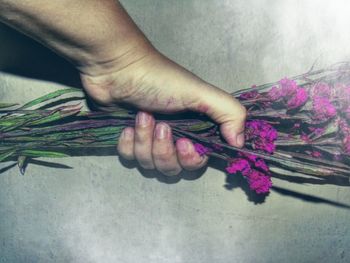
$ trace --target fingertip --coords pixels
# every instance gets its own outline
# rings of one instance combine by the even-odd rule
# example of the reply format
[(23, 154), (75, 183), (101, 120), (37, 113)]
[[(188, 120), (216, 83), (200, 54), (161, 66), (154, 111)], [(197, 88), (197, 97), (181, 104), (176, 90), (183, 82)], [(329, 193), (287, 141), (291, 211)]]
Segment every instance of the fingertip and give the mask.
[(127, 127), (123, 129), (123, 130), (118, 141), (117, 148), (117, 150), (121, 157), (128, 160), (133, 160), (134, 158), (134, 129), (131, 127)]
[(196, 170), (202, 167), (206, 164), (208, 160), (208, 156), (205, 155), (201, 156), (199, 154), (195, 149), (195, 148), (191, 140), (187, 138), (181, 138), (176, 141), (176, 146), (178, 154), (178, 159), (182, 167), (187, 170), (190, 171)]
[(244, 126), (235, 122), (234, 123), (230, 122), (226, 122), (228, 123), (223, 123), (220, 127), (221, 134), (222, 134), (224, 138), (230, 145), (241, 148), (242, 147), (243, 147), (245, 141), (244, 130)]

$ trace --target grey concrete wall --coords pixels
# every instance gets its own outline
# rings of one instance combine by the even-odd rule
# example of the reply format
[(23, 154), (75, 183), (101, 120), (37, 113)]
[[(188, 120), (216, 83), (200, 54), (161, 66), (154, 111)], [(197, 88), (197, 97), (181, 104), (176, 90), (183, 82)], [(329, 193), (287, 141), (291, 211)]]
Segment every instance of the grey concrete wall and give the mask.
[[(254, 198), (243, 190), (239, 181), (232, 190), (225, 189), (225, 174), (211, 166), (196, 178), (188, 175), (176, 182), (169, 182), (155, 174), (143, 174), (135, 168), (124, 167), (115, 156), (78, 157), (48, 161), (64, 163), (74, 169), (45, 168), (34, 164), (30, 165), (25, 176), (20, 176), (17, 169), (3, 169), (11, 163), (0, 164), (4, 171), (0, 175), (0, 262), (28, 263), (33, 262), (167, 262), (171, 263), (208, 262), (277, 263), (288, 262), (350, 262), (350, 211), (339, 207), (326, 200), (350, 204), (350, 188), (333, 185), (297, 184), (277, 179), (273, 181), (276, 187), (263, 203), (255, 203)], [(123, 0), (125, 7), (145, 33), (162, 52), (208, 81), (228, 91), (272, 81), (307, 71), (317, 59), (319, 66), (350, 59), (350, 5), (348, 1), (276, 0), (176, 0)], [(76, 76), (69, 65), (41, 47), (1, 25), (0, 30), (0, 99), (6, 101), (23, 102), (64, 86), (76, 86)], [(289, 189), (297, 194), (282, 189)]]

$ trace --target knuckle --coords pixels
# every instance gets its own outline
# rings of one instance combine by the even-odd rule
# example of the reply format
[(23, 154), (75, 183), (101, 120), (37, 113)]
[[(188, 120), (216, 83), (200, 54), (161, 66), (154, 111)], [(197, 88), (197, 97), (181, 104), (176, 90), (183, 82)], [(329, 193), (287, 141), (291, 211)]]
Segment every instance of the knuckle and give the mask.
[(109, 86), (108, 84), (109, 92), (110, 96), (116, 101), (123, 101), (131, 97), (135, 93), (135, 89), (132, 87), (135, 87), (135, 85), (129, 81), (127, 81), (123, 83), (119, 83), (115, 81), (113, 81)]

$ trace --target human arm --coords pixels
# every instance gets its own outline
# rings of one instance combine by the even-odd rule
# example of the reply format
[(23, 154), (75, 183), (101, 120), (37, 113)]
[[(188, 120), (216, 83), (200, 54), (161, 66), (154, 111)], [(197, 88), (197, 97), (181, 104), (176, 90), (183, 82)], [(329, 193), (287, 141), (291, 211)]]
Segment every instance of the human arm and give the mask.
[[(204, 81), (172, 61), (157, 51), (138, 28), (123, 8), (120, 3), (112, 0), (77, 0), (73, 1), (61, 0), (28, 0), (20, 1), (0, 0), (0, 19), (11, 26), (16, 28), (34, 38), (66, 58), (74, 64), (80, 72), (83, 85), (85, 90), (102, 110), (112, 110), (116, 104), (128, 104), (140, 110), (137, 119), (148, 120), (144, 122), (136, 122), (135, 127), (128, 127), (123, 133), (118, 145), (119, 153), (124, 157), (130, 159), (137, 159), (143, 168), (156, 168), (166, 174), (176, 174), (183, 168), (192, 170), (202, 166), (206, 163), (206, 157), (202, 158), (194, 151), (192, 143), (185, 139), (178, 140), (175, 146), (172, 140), (171, 131), (165, 123), (156, 123), (150, 112), (172, 113), (189, 110), (205, 113), (219, 124), (223, 136), (231, 145), (242, 146), (244, 141), (244, 132), (245, 108), (224, 91)], [(157, 138), (157, 131), (161, 131), (162, 138)], [(188, 151), (183, 151), (185, 145), (189, 146)]]

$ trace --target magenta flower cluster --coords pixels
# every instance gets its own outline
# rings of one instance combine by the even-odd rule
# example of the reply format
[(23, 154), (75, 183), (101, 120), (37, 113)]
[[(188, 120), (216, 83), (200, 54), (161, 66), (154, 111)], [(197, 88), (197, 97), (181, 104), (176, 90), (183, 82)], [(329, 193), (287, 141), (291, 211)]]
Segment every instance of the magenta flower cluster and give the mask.
[(195, 150), (199, 153), (200, 156), (204, 156), (203, 155), (207, 154), (212, 151), (212, 149), (203, 145), (203, 144), (198, 143), (194, 143)]
[(272, 187), (272, 183), (270, 174), (269, 169), (267, 165), (263, 159), (259, 158), (255, 155), (245, 154), (240, 154), (240, 157), (232, 160), (226, 170), (228, 173), (233, 174), (240, 173), (247, 179), (250, 189), (254, 191), (259, 194), (268, 193), (271, 187)]
[(308, 93), (306, 89), (299, 86), (298, 87), (297, 83), (293, 80), (286, 78), (279, 80), (279, 87), (273, 86), (267, 94), (267, 97), (272, 101), (281, 101), (285, 103), (288, 109), (292, 110), (300, 107), (306, 103), (308, 99)]
[(336, 116), (337, 112), (337, 111), (336, 107), (332, 104), (331, 99), (331, 88), (325, 83), (317, 83), (310, 89), (310, 93), (312, 98), (312, 106), (313, 104), (312, 113), (312, 119), (316, 120), (317, 121), (327, 121), (332, 118)]
[(264, 120), (254, 120), (250, 121), (247, 121), (246, 124), (246, 133), (245, 131), (246, 140), (251, 142), (254, 149), (262, 150), (268, 153), (272, 154), (275, 150), (275, 146), (274, 141), (278, 138), (278, 134), (275, 128)]

